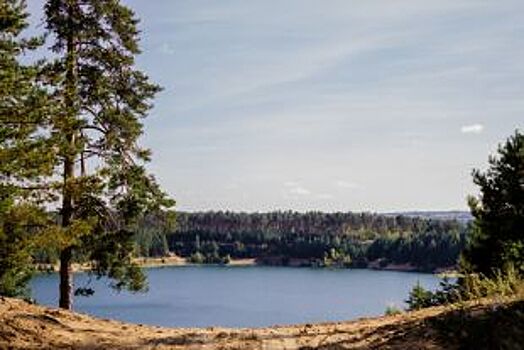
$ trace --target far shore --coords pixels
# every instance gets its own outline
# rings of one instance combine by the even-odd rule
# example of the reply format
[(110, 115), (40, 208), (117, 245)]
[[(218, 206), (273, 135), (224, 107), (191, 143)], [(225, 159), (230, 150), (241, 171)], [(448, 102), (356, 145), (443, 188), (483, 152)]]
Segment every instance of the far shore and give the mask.
[[(452, 266), (443, 268), (438, 268), (433, 271), (421, 271), (414, 266), (409, 264), (388, 264), (383, 266), (376, 261), (370, 263), (363, 268), (368, 269), (386, 271), (413, 272), (424, 272), (436, 274), (442, 277), (454, 278), (458, 276), (456, 268)], [(132, 260), (143, 268), (151, 268), (177, 266), (203, 266), (207, 264), (196, 264), (183, 257), (172, 254), (173, 255), (162, 257), (139, 257)], [(299, 261), (291, 261), (289, 265), (273, 264), (268, 264), (260, 261), (254, 258), (249, 258), (245, 259), (232, 259), (226, 264), (221, 266), (275, 266), (298, 267), (307, 267)], [(59, 272), (59, 263), (55, 264), (36, 264), (36, 270), (44, 272)], [(75, 272), (88, 271), (92, 268), (91, 264), (87, 263), (85, 264), (73, 264), (71, 269)]]
[[(163, 257), (142, 257), (134, 258), (133, 261), (143, 268), (165, 267), (174, 266), (199, 266), (203, 264), (196, 264), (188, 261), (188, 259), (175, 255)], [(232, 259), (226, 266), (252, 266), (257, 265), (256, 259)], [(54, 264), (36, 264), (36, 271), (59, 272), (59, 263)], [(92, 266), (88, 263), (84, 264), (73, 264), (72, 269), (74, 272), (87, 271), (91, 270)]]
[[(185, 258), (178, 256), (169, 256), (165, 257), (143, 257), (134, 259), (134, 261), (142, 267), (149, 268), (147, 267), (178, 266), (199, 266), (204, 264), (196, 264), (189, 261)], [(231, 259), (229, 263), (223, 265), (230, 266), (252, 266), (257, 265), (256, 259), (252, 258), (248, 259)]]

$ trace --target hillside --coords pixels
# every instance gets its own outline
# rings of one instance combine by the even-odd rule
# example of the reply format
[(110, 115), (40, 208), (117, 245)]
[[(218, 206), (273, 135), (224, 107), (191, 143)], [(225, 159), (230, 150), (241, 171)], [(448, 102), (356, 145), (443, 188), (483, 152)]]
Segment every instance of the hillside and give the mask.
[(392, 316), (363, 319), (346, 322), (284, 326), (256, 329), (237, 329), (215, 328), (195, 329), (165, 328), (128, 324), (116, 321), (96, 319), (85, 315), (33, 305), (14, 299), (1, 298), (0, 303), (0, 348), (25, 349), (60, 348), (89, 349), (247, 349), (384, 349), (412, 349), (505, 348), (518, 349), (524, 336), (524, 302), (520, 301), (486, 302), (467, 307), (464, 311), (453, 311), (449, 308), (439, 307)]

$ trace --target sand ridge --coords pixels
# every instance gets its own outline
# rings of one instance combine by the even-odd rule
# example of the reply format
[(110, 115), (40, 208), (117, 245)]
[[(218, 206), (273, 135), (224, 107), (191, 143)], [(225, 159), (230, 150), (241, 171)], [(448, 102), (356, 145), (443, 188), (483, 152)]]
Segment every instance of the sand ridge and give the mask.
[(360, 319), (355, 321), (268, 327), (251, 329), (245, 328), (168, 328), (130, 324), (112, 320), (100, 319), (77, 313), (34, 305), (16, 299), (0, 298), (0, 349), (51, 349), (55, 348), (68, 349), (236, 349), (240, 350), (259, 349), (265, 350), (294, 349), (375, 349), (381, 348), (398, 349), (433, 349), (440, 348), (435, 341), (435, 333), (423, 325), (426, 318), (436, 316), (444, 312), (444, 308), (440, 307), (409, 313), (385, 317)]

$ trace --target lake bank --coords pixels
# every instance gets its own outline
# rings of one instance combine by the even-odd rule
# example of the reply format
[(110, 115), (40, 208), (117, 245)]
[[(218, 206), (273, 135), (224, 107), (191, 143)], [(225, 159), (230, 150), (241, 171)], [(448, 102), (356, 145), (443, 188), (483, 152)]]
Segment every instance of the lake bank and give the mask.
[[(410, 264), (397, 264), (391, 263), (383, 264), (380, 260), (372, 261), (363, 266), (351, 266), (347, 267), (337, 266), (314, 266), (309, 259), (295, 259), (297, 258), (286, 259), (284, 264), (282, 257), (271, 257), (263, 259), (252, 258), (240, 259), (230, 259), (227, 264), (201, 264), (192, 262), (187, 258), (172, 254), (164, 257), (137, 257), (132, 260), (143, 268), (178, 266), (208, 266), (212, 265), (237, 266), (270, 266), (293, 267), (341, 268), (353, 268), (377, 270), (390, 271), (431, 273), (444, 276), (448, 275), (452, 277), (456, 277), (456, 266), (440, 267), (434, 269), (428, 270), (418, 268)], [(36, 271), (47, 272), (59, 272), (59, 264), (44, 264), (40, 263), (35, 265)], [(88, 271), (92, 269), (91, 265), (87, 263), (85, 264), (73, 264), (71, 269), (75, 272)]]
[[(197, 264), (189, 262), (188, 259), (175, 255), (172, 255), (164, 257), (138, 257), (133, 259), (133, 262), (144, 268), (164, 267), (175, 266), (191, 266), (204, 265), (202, 264)], [(226, 265), (235, 266), (252, 266), (257, 265), (256, 259), (233, 259)], [(44, 264), (40, 263), (35, 265), (36, 271), (49, 272), (59, 272), (59, 264)], [(91, 264), (85, 263), (87, 264), (72, 264), (72, 270), (75, 272), (88, 271), (92, 269)]]

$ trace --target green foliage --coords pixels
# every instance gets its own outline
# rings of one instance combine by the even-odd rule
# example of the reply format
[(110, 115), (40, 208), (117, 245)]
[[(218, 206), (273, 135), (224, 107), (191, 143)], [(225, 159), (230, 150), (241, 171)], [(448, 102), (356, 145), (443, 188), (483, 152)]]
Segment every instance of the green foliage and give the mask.
[[(28, 191), (16, 193), (12, 183), (16, 181), (30, 180), (37, 183), (45, 176), (51, 176), (54, 164), (53, 158), (55, 154), (50, 141), (52, 137), (45, 132), (45, 128), (40, 128), (48, 122), (47, 115), (53, 112), (53, 108), (48, 105), (49, 98), (46, 91), (42, 86), (40, 77), (42, 62), (24, 65), (20, 63), (24, 53), (35, 50), (42, 44), (42, 38), (21, 38), (21, 33), (27, 26), (27, 14), (25, 10), (25, 2), (20, 0), (9, 0), (0, 2), (0, 174), (0, 179), (3, 186), (11, 185), (12, 194), (24, 197), (30, 197), (35, 201), (42, 199)], [(21, 192), (27, 186), (17, 186), (17, 192)]]
[(219, 250), (219, 245), (215, 242), (206, 242), (201, 246), (201, 250), (198, 250), (189, 257), (189, 262), (197, 264), (228, 264), (232, 258), (228, 254), (223, 256), (220, 255)]
[(488, 276), (492, 275), (498, 270), (502, 270), (509, 264), (514, 265), (519, 272), (524, 274), (524, 134), (517, 130), (503, 145), (499, 146), (498, 155), (489, 158), (489, 168), (485, 173), (478, 170), (473, 171), (473, 182), (480, 187), (481, 194), (479, 198), (469, 197), (469, 203), (472, 213), (475, 218), (475, 228), (472, 233), (470, 242), (463, 255), (463, 268), (467, 271), (481, 273)]
[(394, 305), (388, 305), (384, 313), (385, 316), (389, 316), (398, 315), (403, 313), (402, 309)]
[[(62, 200), (62, 222), (69, 240), (62, 250), (61, 265), (69, 265), (71, 256), (93, 262), (96, 277), (107, 276), (114, 280), (113, 287), (120, 289), (140, 290), (146, 287), (144, 275), (132, 261), (131, 256), (135, 249), (133, 241), (139, 219), (148, 212), (158, 211), (174, 204), (160, 189), (154, 178), (146, 173), (144, 163), (150, 160), (150, 151), (140, 146), (138, 140), (143, 131), (142, 121), (152, 106), (151, 101), (160, 88), (150, 82), (147, 76), (134, 68), (135, 55), (139, 54), (137, 20), (133, 12), (118, 1), (105, 1), (99, 0), (81, 1), (49, 0), (45, 6), (46, 28), (54, 41), (51, 47), (54, 53), (55, 60), (46, 66), (46, 73), (54, 92), (55, 102), (62, 112), (54, 117), (51, 122), (52, 130), (60, 135), (56, 143), (61, 156), (59, 166), (64, 169), (65, 177), (58, 190)], [(80, 172), (76, 174), (74, 166), (77, 161), (80, 165)], [(90, 173), (88, 168), (92, 163), (97, 165)], [(63, 285), (61, 299), (67, 298)]]
[(176, 229), (176, 214), (171, 211), (155, 211), (143, 216), (137, 223), (137, 229), (134, 236), (134, 240), (136, 244), (137, 255), (144, 257), (160, 257), (169, 255), (170, 252), (167, 240), (167, 235)]
[[(165, 234), (170, 251), (184, 257), (189, 257), (197, 251), (203, 252), (202, 247), (207, 244), (217, 244), (218, 256), (223, 257), (229, 254), (233, 259), (254, 258), (261, 264), (281, 265), (292, 264), (304, 266), (366, 267), (371, 262), (380, 261), (384, 264), (410, 264), (420, 270), (431, 271), (438, 267), (447, 267), (455, 265), (461, 248), (464, 244), (467, 227), (462, 223), (451, 220), (432, 220), (402, 216), (388, 216), (364, 213), (329, 213), (311, 212), (305, 213), (285, 212), (257, 213), (206, 212), (202, 213), (177, 213), (177, 229)], [(152, 222), (148, 225), (154, 233), (151, 237), (160, 232)]]
[(469, 197), (469, 203), (474, 221), (468, 244), (461, 257), (461, 270), (464, 274), (455, 284), (445, 283), (440, 290), (433, 293), (422, 289), (418, 286), (413, 289), (408, 300), (411, 309), (484, 298), (524, 296), (524, 282), (522, 278), (524, 269), (524, 135), (517, 130), (498, 150), (498, 156), (489, 157), (490, 168), (484, 173), (475, 169), (473, 173), (473, 180), (480, 188), (481, 194), (479, 198)]
[(435, 291), (429, 291), (424, 288), (418, 283), (413, 287), (406, 302), (409, 310), (417, 310), (428, 307), (443, 305), (454, 303), (465, 299), (464, 295), (464, 291), (458, 283), (450, 281), (448, 278), (444, 278), (440, 283), (439, 288)]
[(14, 204), (10, 195), (9, 190), (0, 185), (0, 295), (29, 297), (29, 291), (27, 284), (33, 274), (33, 254), (36, 248), (43, 242), (45, 242), (45, 230), (49, 223), (49, 218), (47, 213), (42, 209), (26, 203), (22, 203)]
[(518, 270), (511, 265), (507, 265), (506, 270), (494, 270), (488, 277), (481, 274), (468, 274), (461, 278), (459, 281), (460, 290), (462, 299), (466, 300), (470, 300), (488, 297), (503, 297), (524, 296), (524, 281)]
[(424, 308), (429, 307), (434, 305), (434, 296), (432, 292), (427, 290), (421, 286), (419, 282), (417, 283), (410, 292), (407, 300), (406, 301), (410, 310), (418, 310)]
[(11, 189), (10, 195), (16, 203), (25, 202), (33, 206), (59, 207), (55, 223), (48, 222), (45, 230), (59, 253), (61, 265), (60, 307), (70, 307), (71, 281), (70, 264), (74, 261), (91, 261), (95, 267), (92, 272), (98, 277), (105, 275), (114, 280), (113, 287), (135, 290), (144, 289), (146, 285), (144, 277), (137, 266), (132, 263), (131, 255), (135, 250), (134, 238), (140, 219), (149, 213), (158, 212), (175, 204), (160, 189), (155, 179), (145, 171), (145, 163), (150, 160), (150, 151), (140, 146), (138, 140), (143, 131), (142, 121), (152, 106), (151, 101), (160, 88), (150, 82), (145, 74), (134, 68), (135, 56), (139, 53), (137, 20), (133, 12), (117, 0), (48, 0), (45, 5), (45, 27), (52, 53), (52, 59), (27, 66), (21, 65), (19, 55), (43, 43), (42, 39), (17, 40), (18, 36), (25, 25), (24, 1), (10, 0), (0, 2), (0, 172), (3, 187)]
[(189, 257), (189, 262), (196, 264), (204, 264), (205, 262), (205, 258), (203, 254), (198, 251), (197, 251)]
[(53, 151), (50, 146), (49, 139), (38, 125), (46, 122), (46, 116), (51, 109), (46, 104), (48, 96), (40, 84), (39, 75), (41, 68), (41, 62), (25, 65), (20, 63), (23, 53), (37, 48), (43, 43), (41, 38), (21, 38), (21, 33), (27, 26), (27, 14), (25, 10), (25, 2), (20, 0), (0, 1), (0, 295), (15, 296), (28, 296), (27, 283), (32, 275), (32, 253), (42, 238), (44, 227), (51, 224), (47, 215), (39, 206), (46, 196), (36, 195), (26, 187), (28, 181), (38, 186), (42, 176), (51, 175), (53, 167)]
[(439, 288), (434, 292), (426, 290), (418, 284), (412, 289), (407, 302), (410, 310), (416, 310), (427, 307), (458, 303), (485, 298), (495, 299), (504, 298), (520, 298), (524, 297), (524, 281), (519, 273), (512, 265), (508, 265), (505, 270), (495, 270), (491, 275), (487, 276), (480, 274), (466, 274), (460, 277), (457, 281), (453, 282), (445, 278), (441, 283)]
[(322, 266), (331, 267), (347, 267), (351, 266), (352, 261), (350, 255), (340, 251), (332, 247), (329, 251), (324, 254), (324, 257), (322, 262)]
[[(31, 263), (32, 263), (29, 239), (31, 239), (26, 229), (28, 225), (32, 223), (33, 219), (32, 214), (22, 211), (33, 209), (18, 207), (12, 207), (7, 210), (2, 212), (0, 216), (0, 295), (12, 297), (21, 296), (28, 297), (29, 295), (27, 284), (32, 275)], [(21, 220), (17, 219), (24, 218)]]

